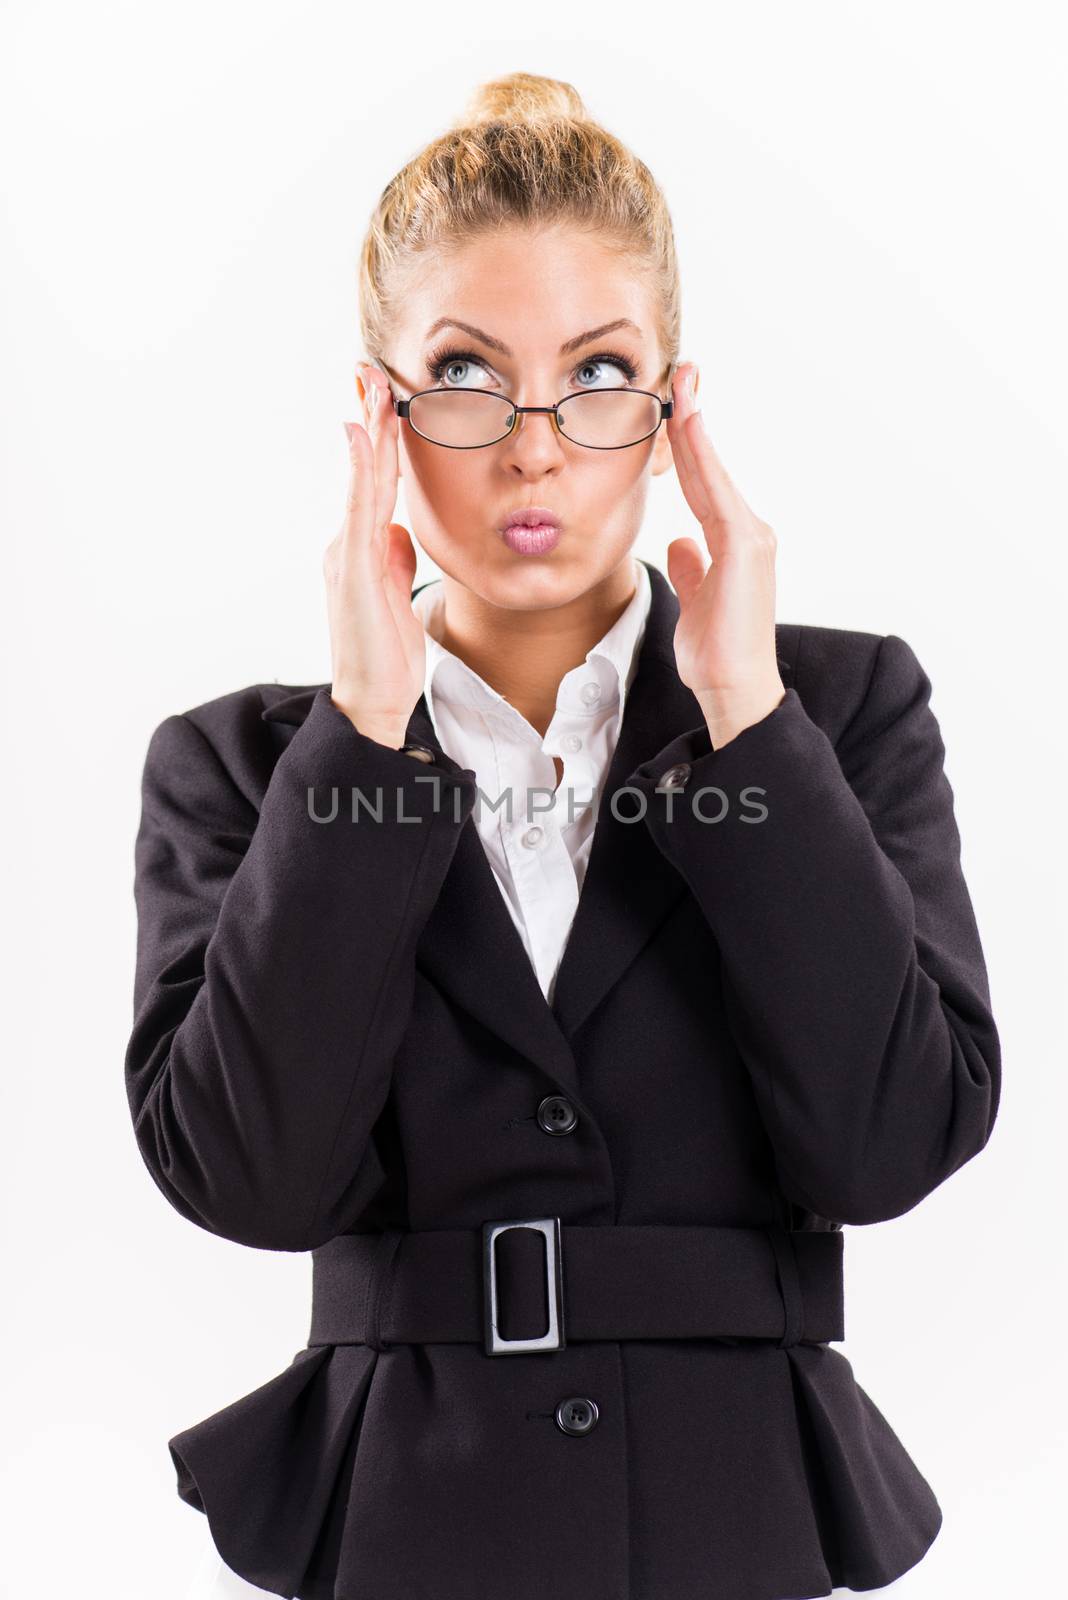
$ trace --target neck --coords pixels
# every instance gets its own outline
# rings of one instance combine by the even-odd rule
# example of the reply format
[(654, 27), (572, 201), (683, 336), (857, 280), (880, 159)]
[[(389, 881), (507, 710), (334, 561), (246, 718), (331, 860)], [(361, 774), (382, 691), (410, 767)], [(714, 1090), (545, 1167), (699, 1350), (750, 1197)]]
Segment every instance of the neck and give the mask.
[(514, 706), (543, 737), (554, 714), (560, 681), (612, 627), (634, 597), (637, 581), (636, 558), (628, 556), (604, 581), (569, 603), (548, 609), (514, 610), (492, 605), (449, 576), (443, 576), (443, 624), (440, 642)]

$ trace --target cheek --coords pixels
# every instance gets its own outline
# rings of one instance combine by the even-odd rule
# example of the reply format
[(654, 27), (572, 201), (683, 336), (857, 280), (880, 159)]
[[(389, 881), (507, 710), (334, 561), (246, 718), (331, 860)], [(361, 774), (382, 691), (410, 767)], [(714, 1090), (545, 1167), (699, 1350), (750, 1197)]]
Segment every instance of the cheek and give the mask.
[(644, 448), (604, 454), (587, 476), (584, 486), (588, 494), (588, 504), (595, 505), (604, 514), (629, 522), (645, 506), (650, 482), (650, 454)]
[[(452, 451), (439, 448), (408, 433), (400, 439), (400, 464), (405, 476), (406, 496), (414, 517), (424, 524), (433, 522), (444, 532), (461, 534), (500, 509), (503, 504), (530, 498), (531, 486), (502, 473), (491, 451)], [(632, 537), (641, 519), (648, 497), (652, 448), (648, 447), (616, 452), (585, 452), (564, 464), (560, 475), (552, 484), (552, 498), (566, 504), (573, 519)]]
[(402, 440), (400, 446), (401, 464), (406, 476), (408, 496), (416, 495), (444, 525), (453, 517), (463, 517), (473, 506), (486, 505), (489, 501), (491, 469), (489, 452), (446, 450), (413, 436)]

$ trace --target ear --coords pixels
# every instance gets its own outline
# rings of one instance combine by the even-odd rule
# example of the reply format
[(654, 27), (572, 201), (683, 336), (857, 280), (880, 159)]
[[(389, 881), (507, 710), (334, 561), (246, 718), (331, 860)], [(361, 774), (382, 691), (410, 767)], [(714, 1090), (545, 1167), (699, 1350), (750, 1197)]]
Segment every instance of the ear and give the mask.
[(673, 465), (673, 459), (670, 442), (666, 424), (662, 423), (657, 433), (651, 458), (651, 472), (653, 476), (658, 476), (669, 470)]
[[(659, 476), (673, 467), (674, 463), (667, 423), (663, 421), (656, 435), (651, 460), (651, 472), (653, 476)], [(661, 376), (667, 387), (665, 398), (673, 397), (676, 377), (682, 363), (676, 360), (669, 362)]]

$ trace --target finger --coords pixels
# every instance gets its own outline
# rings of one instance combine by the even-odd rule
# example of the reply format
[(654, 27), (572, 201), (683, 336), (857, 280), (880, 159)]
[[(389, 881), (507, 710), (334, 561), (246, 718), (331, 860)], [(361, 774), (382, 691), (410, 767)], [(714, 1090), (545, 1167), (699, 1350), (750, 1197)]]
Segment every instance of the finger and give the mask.
[(373, 445), (364, 428), (357, 422), (346, 423), (346, 430), (349, 435), (350, 467), (346, 504), (339, 543), (341, 560), (365, 560), (373, 554), (375, 542), (373, 491), (374, 476), (373, 461)]
[(684, 431), (684, 423), (697, 407), (695, 392), (697, 380), (697, 369), (695, 363), (689, 362), (681, 365), (677, 370), (672, 381), (673, 403), (673, 415), (668, 419), (667, 427), (670, 437), (681, 436)]
[(399, 472), (396, 419), (389, 390), (380, 371), (369, 364), (362, 369), (362, 380), (367, 395), (369, 423), (368, 431), (374, 448), (375, 508), (375, 525), (381, 536), (385, 561), (385, 534), (396, 503)]
[(701, 476), (693, 449), (687, 437), (686, 423), (696, 408), (690, 381), (696, 370), (692, 362), (681, 366), (675, 376), (673, 390), (674, 402), (673, 415), (667, 423), (673, 459), (682, 489), (690, 508), (699, 519), (703, 521), (709, 509)]
[(680, 431), (671, 441), (672, 456), (683, 492), (691, 509), (702, 522), (707, 512), (706, 496), (703, 483), (692, 448), (684, 432)]
[[(390, 392), (377, 368), (366, 362), (357, 366), (357, 377), (375, 455), (376, 486), (381, 486), (382, 494), (376, 493), (375, 517), (377, 526), (382, 527), (383, 567), (387, 600), (396, 622), (401, 625), (406, 611), (411, 621), (411, 591), (417, 567), (417, 556), (409, 533), (402, 525), (388, 521), (395, 506), (399, 476), (398, 426)], [(381, 411), (381, 422), (375, 423)]]
[(686, 442), (692, 454), (696, 469), (705, 493), (710, 502), (712, 515), (718, 520), (728, 524), (738, 523), (749, 510), (725, 468), (709, 437), (702, 414), (697, 410), (685, 423)]
[(728, 525), (751, 513), (712, 446), (691, 382), (697, 375), (696, 363), (684, 363), (676, 373), (674, 414), (668, 425), (681, 484), (691, 508), (702, 524), (714, 520)]
[(704, 525), (711, 519), (712, 503), (694, 452), (685, 431), (680, 431), (671, 441), (672, 457), (683, 493), (689, 507), (698, 521)]

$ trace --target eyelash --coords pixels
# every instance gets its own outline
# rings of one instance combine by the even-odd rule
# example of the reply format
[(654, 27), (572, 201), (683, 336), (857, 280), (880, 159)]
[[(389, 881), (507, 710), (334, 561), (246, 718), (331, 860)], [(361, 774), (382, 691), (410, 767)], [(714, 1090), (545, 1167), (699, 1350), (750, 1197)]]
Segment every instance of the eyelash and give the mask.
[[(426, 361), (427, 370), (436, 383), (441, 383), (443, 370), (452, 362), (459, 360), (472, 362), (486, 369), (486, 362), (475, 351), (449, 346), (443, 346), (430, 353)], [(638, 375), (638, 368), (631, 358), (620, 352), (612, 350), (602, 350), (583, 358), (578, 366), (599, 362), (608, 362), (618, 365), (626, 374), (628, 383), (632, 383)]]

